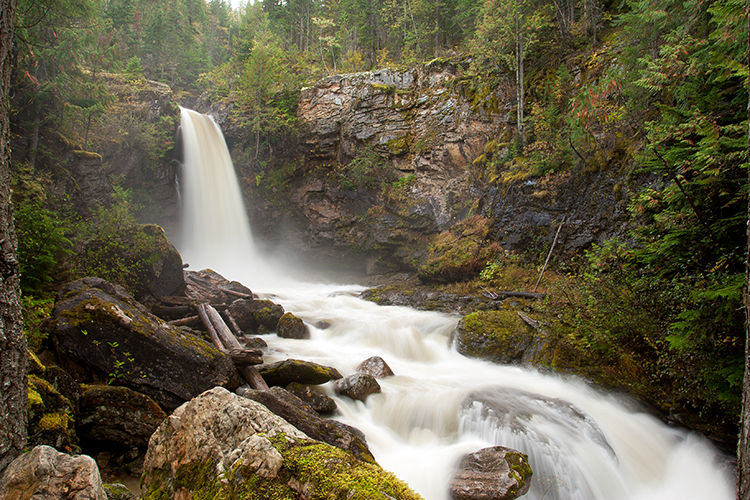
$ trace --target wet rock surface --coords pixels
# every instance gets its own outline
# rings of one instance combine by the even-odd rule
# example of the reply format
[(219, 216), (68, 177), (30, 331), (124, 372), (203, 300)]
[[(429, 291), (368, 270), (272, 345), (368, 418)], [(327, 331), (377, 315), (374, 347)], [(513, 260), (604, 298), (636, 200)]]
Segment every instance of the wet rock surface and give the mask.
[(335, 412), (337, 408), (335, 401), (327, 395), (323, 389), (314, 385), (303, 384), (294, 382), (286, 386), (287, 390), (302, 400), (318, 413), (322, 415), (329, 415)]
[(359, 373), (369, 375), (375, 378), (383, 378), (394, 375), (393, 371), (383, 358), (377, 356), (373, 356), (363, 361), (355, 370)]

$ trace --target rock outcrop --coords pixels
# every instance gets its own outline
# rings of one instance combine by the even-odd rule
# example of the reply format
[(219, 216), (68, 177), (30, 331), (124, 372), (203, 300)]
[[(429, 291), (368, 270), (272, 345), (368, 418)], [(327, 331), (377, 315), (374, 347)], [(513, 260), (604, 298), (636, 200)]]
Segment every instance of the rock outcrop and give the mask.
[(27, 453), (18, 457), (9, 465), (0, 481), (0, 498), (7, 500), (23, 500), (31, 498), (38, 500), (56, 500), (60, 499), (81, 500), (107, 500), (107, 495), (103, 487), (98, 467), (93, 459), (87, 455), (73, 456), (61, 453), (48, 446), (37, 446)]
[(527, 456), (516, 451), (500, 446), (494, 446), (463, 456), (459, 464), (457, 471), (451, 481), (450, 486), (451, 498), (455, 500), (513, 500), (527, 493), (529, 489), (532, 472)]
[(477, 311), (465, 316), (459, 321), (455, 335), (456, 350), (460, 353), (469, 356), (506, 364), (528, 362), (540, 362), (539, 354), (545, 343), (544, 336), (524, 323), (517, 313), (513, 309), (501, 310)]
[(150, 397), (166, 410), (170, 410), (207, 389), (219, 385), (235, 385), (238, 377), (231, 359), (194, 334), (168, 324), (148, 312), (143, 306), (132, 299), (122, 288), (97, 278), (86, 278), (67, 284), (60, 292), (52, 317), (46, 325), (61, 364), (67, 370), (80, 382), (110, 382), (125, 386)]
[(151, 438), (145, 462), (141, 485), (145, 497), (188, 498), (198, 492), (206, 498), (234, 498), (241, 500), (268, 498), (391, 498), (403, 500), (420, 498), (403, 483), (374, 464), (359, 460), (349, 453), (333, 446), (313, 440), (259, 403), (233, 394), (221, 388), (213, 388), (179, 407), (161, 425)]

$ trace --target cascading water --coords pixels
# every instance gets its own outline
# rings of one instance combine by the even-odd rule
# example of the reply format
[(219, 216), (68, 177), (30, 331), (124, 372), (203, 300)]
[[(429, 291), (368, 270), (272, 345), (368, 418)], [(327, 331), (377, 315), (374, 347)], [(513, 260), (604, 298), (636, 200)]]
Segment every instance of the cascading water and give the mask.
[[(337, 367), (345, 375), (352, 373), (359, 362), (375, 354), (384, 358), (397, 375), (381, 380), (382, 393), (370, 396), (365, 403), (335, 397), (340, 411), (339, 419), (364, 431), (373, 454), (383, 467), (394, 472), (428, 500), (446, 500), (453, 467), (463, 454), (500, 443), (527, 453), (534, 472), (531, 490), (524, 498), (538, 500), (731, 500), (734, 496), (731, 472), (724, 460), (707, 441), (694, 434), (668, 427), (615, 397), (593, 389), (580, 380), (547, 375), (526, 368), (498, 365), (463, 357), (450, 348), (450, 337), (458, 319), (454, 316), (399, 307), (382, 307), (355, 297), (363, 288), (356, 286), (324, 285), (274, 280), (259, 283), (256, 269), (271, 267), (255, 256), (248, 260), (249, 231), (236, 228), (220, 241), (236, 249), (219, 254), (215, 239), (197, 237), (181, 250), (201, 258), (195, 262), (215, 268), (221, 259), (221, 272), (254, 288), (258, 288), (310, 324), (311, 340), (274, 338), (266, 355), (267, 362), (292, 357)], [(187, 213), (208, 214), (214, 208), (201, 205), (212, 197), (192, 194), (207, 188), (206, 184), (186, 185), (200, 176), (185, 174), (183, 199)], [(213, 137), (217, 144), (187, 144), (192, 139), (185, 135), (186, 169), (213, 165), (210, 159), (196, 162), (187, 157), (190, 153), (224, 148), (223, 137), (212, 134), (197, 135), (203, 138)], [(221, 216), (237, 225), (247, 223), (241, 201), (237, 214)], [(183, 132), (185, 119), (196, 121), (196, 114), (183, 109)], [(234, 180), (228, 188), (212, 187), (239, 193)], [(330, 326), (322, 330), (313, 326), (323, 322)]]

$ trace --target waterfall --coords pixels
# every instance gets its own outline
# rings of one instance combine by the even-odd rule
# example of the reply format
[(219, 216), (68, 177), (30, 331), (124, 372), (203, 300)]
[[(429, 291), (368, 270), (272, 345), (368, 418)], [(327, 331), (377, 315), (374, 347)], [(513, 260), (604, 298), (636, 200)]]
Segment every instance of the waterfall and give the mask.
[[(312, 331), (309, 341), (271, 337), (265, 359), (269, 362), (294, 357), (336, 367), (344, 376), (352, 374), (359, 363), (370, 356), (382, 356), (397, 375), (380, 380), (382, 393), (370, 396), (365, 403), (336, 396), (329, 386), (323, 386), (336, 401), (340, 412), (336, 418), (363, 431), (378, 463), (404, 480), (427, 500), (446, 500), (452, 469), (463, 454), (499, 443), (527, 453), (534, 473), (530, 492), (523, 498), (535, 500), (730, 500), (734, 498), (732, 471), (726, 461), (708, 441), (693, 433), (669, 427), (617, 397), (593, 388), (578, 379), (544, 374), (529, 368), (500, 365), (464, 357), (452, 350), (450, 338), (458, 320), (456, 316), (401, 307), (382, 307), (356, 297), (364, 288), (354, 285), (323, 285), (272, 279), (263, 283), (265, 293), (304, 320)], [(185, 218), (189, 231), (180, 248), (189, 259), (218, 270), (258, 291), (259, 267), (274, 269), (259, 259), (254, 250), (244, 210), (223, 139), (213, 120), (183, 109), (186, 156), (184, 188)]]
[(179, 247), (185, 262), (195, 269), (209, 267), (221, 271), (230, 269), (238, 263), (251, 262), (258, 258), (253, 241), (239, 183), (221, 130), (211, 117), (181, 107), (181, 122), (184, 164), (182, 186), (182, 199), (183, 211)]

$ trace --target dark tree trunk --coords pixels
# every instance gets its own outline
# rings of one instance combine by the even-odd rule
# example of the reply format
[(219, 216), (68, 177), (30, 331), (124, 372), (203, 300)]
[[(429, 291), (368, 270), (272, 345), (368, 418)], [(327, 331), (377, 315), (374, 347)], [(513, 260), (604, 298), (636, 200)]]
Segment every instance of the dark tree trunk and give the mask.
[(19, 269), (16, 254), (16, 240), (10, 196), (10, 166), (9, 93), (16, 0), (0, 0), (0, 471), (4, 470), (11, 460), (22, 452), (26, 437), (26, 412), (27, 398), (26, 375), (26, 342), (23, 334), (20, 302)]
[[(750, 500), (750, 224), (747, 231), (748, 247), (748, 252), (746, 256), (746, 273), (743, 297), (746, 317), (745, 326), (745, 372), (743, 386), (743, 398), (740, 434), (738, 448), (737, 473), (737, 500)], [(749, 93), (747, 113), (748, 117), (748, 151), (750, 155), (750, 75), (748, 81), (748, 89)], [(750, 67), (750, 6), (747, 10), (748, 46), (748, 67)], [(750, 196), (748, 202), (748, 220), (750, 223)], [(750, 170), (748, 176), (748, 189), (750, 189)]]

